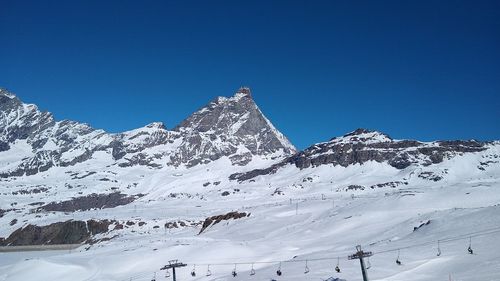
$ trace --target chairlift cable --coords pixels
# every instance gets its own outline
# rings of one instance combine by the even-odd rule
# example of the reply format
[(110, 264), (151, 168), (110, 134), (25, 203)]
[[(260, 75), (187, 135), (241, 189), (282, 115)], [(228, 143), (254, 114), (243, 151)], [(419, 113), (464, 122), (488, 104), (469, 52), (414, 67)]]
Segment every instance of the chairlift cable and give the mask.
[[(225, 265), (234, 265), (233, 276), (237, 275), (236, 270), (236, 265), (247, 265), (251, 264), (253, 269), (253, 264), (279, 264), (277, 275), (281, 277), (281, 265), (284, 261), (285, 263), (300, 262), (306, 262), (306, 271), (309, 272), (308, 263), (310, 261), (320, 261), (337, 259), (336, 271), (340, 272), (339, 264), (340, 260), (340, 255), (335, 257), (329, 257), (309, 259), (299, 259), (276, 261), (263, 261), (228, 263), (195, 263), (198, 265), (207, 265), (207, 272), (206, 276), (211, 276), (210, 265), (222, 266)], [(441, 253), (440, 244), (444, 243), (462, 240), (469, 238), (469, 247), (472, 251), (472, 238), (487, 235), (495, 234), (500, 232), (500, 227), (493, 228), (476, 231), (446, 238), (438, 240), (438, 254)], [(430, 241), (401, 247), (374, 252), (373, 255), (375, 255), (397, 251), (398, 253), (397, 260), (399, 261), (401, 250), (432, 245), (437, 242), (435, 241)], [(151, 273), (144, 272), (130, 277), (130, 279), (135, 279), (145, 277)], [(170, 273), (167, 268), (166, 277), (170, 277)], [(193, 271), (195, 266), (193, 263)], [(123, 280), (130, 280), (128, 278)]]

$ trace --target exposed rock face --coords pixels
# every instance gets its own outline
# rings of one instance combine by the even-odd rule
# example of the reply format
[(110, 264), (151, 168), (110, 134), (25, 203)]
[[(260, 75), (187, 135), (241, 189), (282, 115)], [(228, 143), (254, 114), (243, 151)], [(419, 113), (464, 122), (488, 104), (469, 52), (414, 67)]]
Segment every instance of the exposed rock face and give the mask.
[(431, 220), (427, 220), (426, 222), (421, 222), (417, 227), (416, 225), (413, 229), (414, 232), (425, 226), (430, 224), (431, 222)]
[(59, 211), (68, 212), (81, 211), (93, 209), (112, 208), (117, 206), (124, 205), (128, 204), (132, 202), (136, 199), (143, 196), (141, 194), (133, 196), (127, 196), (126, 194), (122, 194), (118, 192), (107, 194), (92, 194), (87, 196), (79, 197), (74, 198), (70, 200), (59, 202), (52, 202), (46, 205), (39, 207), (39, 210), (50, 211)]
[(199, 225), (203, 222), (201, 221), (182, 220), (177, 220), (179, 221), (174, 221), (166, 222), (164, 226), (164, 228), (168, 229), (186, 227), (194, 227)]
[(371, 131), (363, 129), (358, 129), (340, 138), (335, 138), (327, 142), (314, 145), (285, 159), (282, 161), (268, 168), (255, 170), (245, 173), (231, 175), (230, 179), (242, 181), (250, 179), (260, 175), (270, 174), (275, 172), (280, 168), (289, 164), (295, 165), (297, 168), (301, 169), (328, 164), (346, 167), (353, 164), (362, 164), (369, 161), (386, 162), (390, 165), (398, 169), (403, 169), (413, 164), (418, 165), (426, 166), (442, 162), (444, 158), (449, 158), (464, 153), (479, 152), (487, 149), (486, 143), (472, 140), (468, 141), (439, 141), (427, 143), (411, 140), (394, 140), (387, 135), (375, 131)]
[(0, 209), (0, 218), (2, 218), (7, 211), (8, 213), (8, 210)]
[(40, 112), (35, 105), (27, 104), (23, 104), (18, 98), (4, 90), (0, 89), (0, 113), (3, 122), (0, 122), (0, 130), (2, 133), (3, 142), (12, 142), (19, 139), (27, 139), (36, 145), (34, 146), (40, 146), (43, 141), (42, 139), (35, 137), (42, 131), (55, 125), (55, 122), (51, 114), (47, 112)]
[(10, 149), (10, 145), (6, 142), (2, 141), (0, 141), (0, 152), (6, 151)]
[(184, 135), (183, 140), (176, 154), (172, 156), (172, 162), (177, 163), (187, 161), (188, 165), (192, 166), (205, 161), (215, 160), (223, 156), (232, 155), (230, 158), (233, 164), (244, 165), (250, 161), (253, 155), (264, 155), (282, 151), (285, 154), (295, 153), (295, 148), (269, 121), (262, 113), (255, 103), (248, 88), (240, 88), (232, 98), (219, 97), (180, 123), (174, 130)]
[(219, 215), (206, 218), (202, 225), (202, 227), (199, 233), (197, 234), (200, 234), (209, 227), (214, 225), (224, 220), (237, 219), (239, 219), (245, 217), (250, 216), (250, 213), (240, 212), (242, 213), (234, 211), (223, 215)]
[(419, 174), (418, 173), (418, 177), (424, 179), (436, 182), (442, 180), (443, 178), (443, 177), (432, 172), (423, 172)]
[(7, 238), (3, 241), (0, 245), (5, 246), (38, 245), (74, 244), (76, 244), (84, 242), (94, 235), (107, 232), (109, 225), (114, 222), (108, 220), (100, 221), (91, 220), (85, 221), (71, 221), (59, 222), (44, 226), (28, 225), (15, 231)]
[(87, 223), (87, 228), (91, 235), (94, 235), (102, 233), (108, 232), (109, 226), (110, 225), (114, 223), (116, 223), (116, 221), (110, 220), (104, 220), (100, 221), (94, 220), (88, 220)]
[(370, 186), (371, 189), (380, 188), (386, 187), (395, 188), (401, 185), (408, 185), (408, 182), (406, 181), (393, 181), (389, 182), (376, 184)]
[(88, 160), (95, 151), (107, 149), (112, 138), (102, 130), (95, 130), (87, 125), (68, 120), (56, 122), (51, 113), (39, 111), (36, 105), (23, 103), (14, 95), (0, 88), (0, 132), (2, 132), (0, 139), (0, 150), (4, 151), (13, 146), (21, 146), (23, 151), (28, 152), (26, 148), (30, 148), (32, 153), (21, 155), (15, 168), (4, 169), (0, 166), (0, 177), (31, 175), (45, 171), (55, 166), (70, 166)]
[(224, 156), (228, 156), (234, 165), (245, 165), (252, 160), (254, 156), (265, 157), (288, 156), (296, 151), (292, 144), (267, 120), (254, 102), (248, 88), (242, 88), (231, 98), (219, 97), (186, 119), (173, 130), (167, 130), (161, 122), (152, 123), (142, 128), (118, 134), (110, 134), (103, 131), (94, 129), (88, 125), (72, 121), (55, 121), (51, 113), (39, 111), (36, 105), (22, 103), (16, 96), (0, 88), (0, 152), (15, 149), (22, 151), (17, 160), (6, 167), (0, 166), (0, 177), (4, 178), (25, 175), (30, 176), (58, 166), (67, 167), (91, 160), (99, 151), (102, 160), (103, 152), (108, 165), (117, 165), (123, 168), (140, 165), (155, 169), (167, 165), (184, 165), (191, 166), (216, 160)]

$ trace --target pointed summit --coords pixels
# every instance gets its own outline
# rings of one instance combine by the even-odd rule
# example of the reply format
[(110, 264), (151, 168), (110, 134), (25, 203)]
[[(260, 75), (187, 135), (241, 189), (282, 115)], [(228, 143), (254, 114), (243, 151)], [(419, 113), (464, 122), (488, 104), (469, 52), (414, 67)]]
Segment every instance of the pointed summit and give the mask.
[(0, 138), (5, 141), (12, 142), (19, 139), (29, 139), (33, 142), (36, 138), (38, 133), (47, 128), (53, 126), (55, 122), (50, 112), (41, 112), (36, 105), (23, 103), (19, 98), (12, 93), (4, 89), (0, 89), (0, 112), (2, 113), (0, 116), (0, 130), (2, 134)]
[(293, 153), (297, 150), (288, 140), (284, 135), (280, 133), (262, 113), (251, 97), (250, 89), (246, 87), (242, 87), (237, 91), (233, 97), (219, 97), (194, 113), (178, 125), (174, 130), (187, 135), (185, 150), (182, 154), (184, 159), (192, 157), (201, 150), (209, 151), (214, 154), (212, 158), (217, 159), (223, 156), (236, 153), (236, 151), (247, 155), (247, 159), (254, 155), (266, 155), (278, 152), (280, 151), (286, 155)]
[(247, 97), (252, 98), (251, 91), (249, 87), (240, 87), (237, 92), (236, 92), (234, 97), (236, 98)]

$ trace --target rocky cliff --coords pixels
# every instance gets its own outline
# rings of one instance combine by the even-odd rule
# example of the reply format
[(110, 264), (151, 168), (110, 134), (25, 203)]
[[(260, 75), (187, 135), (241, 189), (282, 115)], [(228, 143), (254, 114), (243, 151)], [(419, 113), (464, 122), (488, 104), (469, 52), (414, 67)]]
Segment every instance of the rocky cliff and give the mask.
[(449, 159), (455, 156), (465, 153), (479, 152), (487, 149), (487, 143), (473, 140), (463, 141), (445, 141), (423, 142), (412, 140), (395, 140), (385, 134), (376, 131), (372, 131), (364, 129), (358, 129), (341, 137), (334, 138), (327, 142), (316, 144), (287, 158), (282, 161), (264, 169), (258, 169), (243, 173), (233, 174), (230, 178), (234, 180), (244, 181), (260, 175), (270, 174), (287, 165), (293, 165), (299, 169), (303, 169), (327, 164), (335, 166), (339, 165), (345, 167), (355, 164), (362, 164), (369, 161), (384, 162), (397, 169), (403, 169), (413, 165), (427, 166), (441, 162), (445, 159)]
[(177, 166), (184, 165), (188, 167), (210, 162), (227, 156), (234, 165), (246, 165), (255, 157), (282, 157), (290, 155), (295, 152), (295, 148), (271, 123), (262, 113), (255, 103), (248, 88), (241, 88), (232, 98), (219, 97), (187, 118), (172, 130), (168, 130), (161, 122), (152, 123), (142, 128), (118, 134), (111, 134), (74, 121), (56, 121), (51, 113), (40, 111), (36, 105), (26, 104), (7, 90), (0, 90), (0, 152), (5, 152), (7, 161), (0, 161), (0, 177), (30, 176), (57, 167), (67, 167), (82, 163), (96, 156), (96, 152), (102, 152), (100, 156), (107, 155), (102, 162), (109, 166), (116, 165), (123, 168), (140, 165), (155, 169), (168, 165)]

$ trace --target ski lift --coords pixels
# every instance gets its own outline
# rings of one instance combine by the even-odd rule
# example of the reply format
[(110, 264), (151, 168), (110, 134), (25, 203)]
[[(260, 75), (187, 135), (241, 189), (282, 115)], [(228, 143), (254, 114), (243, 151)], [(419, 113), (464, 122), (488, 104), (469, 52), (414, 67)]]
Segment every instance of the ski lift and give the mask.
[(336, 264), (335, 271), (338, 273), (342, 272), (341, 271), (339, 266), (339, 262), (340, 258), (338, 256), (337, 262), (337, 266)]
[(195, 265), (193, 265), (193, 268), (191, 272), (191, 276), (194, 277), (196, 276), (195, 267)]
[(282, 275), (281, 268), (281, 261), (279, 264), (278, 270), (276, 272), (277, 275), (280, 276)]
[(474, 253), (472, 248), (471, 245), (471, 237), (469, 237), (469, 240), (468, 253), (472, 255)]
[(232, 276), (235, 277), (237, 276), (236, 268), (236, 264), (235, 263), (234, 268), (232, 272)]
[(168, 278), (171, 276), (170, 273), (169, 269), (167, 269), (166, 272), (165, 277)]
[(402, 262), (400, 260), (400, 251), (398, 248), (398, 255), (396, 260), (396, 264), (398, 265), (402, 265)]
[(210, 265), (208, 265), (207, 268), (206, 276), (211, 276), (212, 274), (210, 270)]
[(371, 267), (370, 259), (371, 258), (367, 257), (367, 264), (366, 269), (370, 269)]
[(439, 239), (438, 241), (437, 256), (439, 257), (441, 254), (440, 243)]
[(251, 276), (255, 275), (256, 273), (254, 269), (254, 265), (252, 263), (252, 267), (250, 273)]
[(152, 281), (156, 281), (156, 272), (154, 272), (154, 275), (152, 279), (150, 280)]
[(309, 272), (310, 270), (308, 266), (308, 262), (307, 259), (305, 265), (304, 274), (310, 273)]

